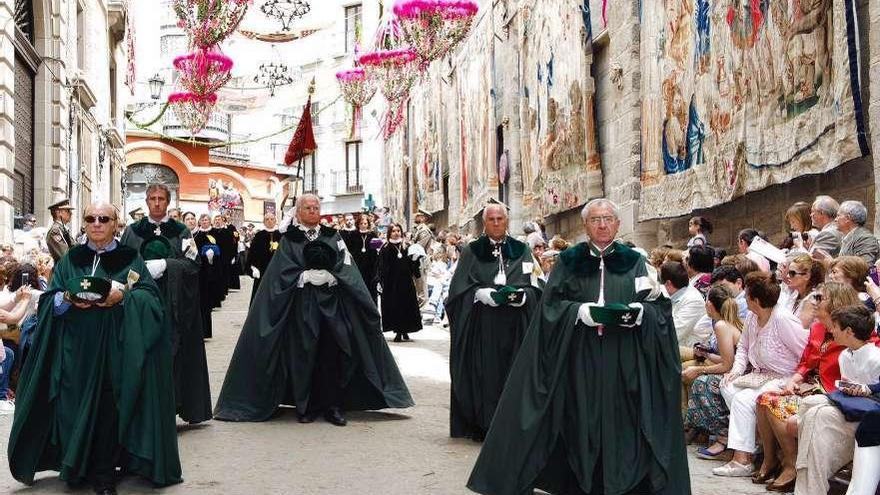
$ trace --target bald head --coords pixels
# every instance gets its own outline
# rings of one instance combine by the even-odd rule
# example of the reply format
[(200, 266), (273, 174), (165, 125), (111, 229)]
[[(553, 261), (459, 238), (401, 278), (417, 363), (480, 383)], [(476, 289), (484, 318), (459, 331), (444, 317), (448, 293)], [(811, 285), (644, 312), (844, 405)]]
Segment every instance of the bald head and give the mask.
[(106, 246), (113, 240), (117, 227), (118, 214), (115, 206), (106, 202), (94, 202), (85, 208), (83, 221), (88, 239), (96, 246), (100, 248)]
[(305, 194), (296, 199), (296, 217), (300, 224), (306, 227), (314, 227), (318, 225), (320, 221), (320, 199), (317, 195), (311, 194)]
[(503, 239), (507, 232), (508, 222), (508, 216), (506, 208), (502, 205), (492, 203), (485, 207), (482, 215), (485, 233), (492, 239), (497, 241)]
[(84, 212), (84, 216), (95, 215), (109, 216), (114, 221), (118, 221), (118, 214), (115, 206), (105, 201), (96, 201), (87, 206)]

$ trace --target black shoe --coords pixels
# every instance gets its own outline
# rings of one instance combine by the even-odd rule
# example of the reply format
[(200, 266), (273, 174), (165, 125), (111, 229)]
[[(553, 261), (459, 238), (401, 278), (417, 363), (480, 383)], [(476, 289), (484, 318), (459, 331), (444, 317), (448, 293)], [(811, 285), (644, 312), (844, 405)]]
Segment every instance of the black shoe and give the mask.
[(346, 426), (347, 422), (340, 408), (333, 407), (327, 410), (325, 414), (325, 419), (330, 423), (337, 426)]
[(117, 491), (116, 491), (115, 487), (105, 487), (97, 488), (97, 486), (94, 490), (96, 494), (101, 495), (117, 495)]
[(392, 341), (398, 343), (403, 341), (401, 334), (398, 333)]
[(403, 341), (406, 342), (410, 342), (411, 340), (408, 334), (409, 333), (403, 333), (402, 336)]
[(316, 419), (318, 415), (318, 414), (313, 412), (313, 413), (300, 414), (298, 418), (299, 423), (307, 424), (309, 423), (313, 423)]

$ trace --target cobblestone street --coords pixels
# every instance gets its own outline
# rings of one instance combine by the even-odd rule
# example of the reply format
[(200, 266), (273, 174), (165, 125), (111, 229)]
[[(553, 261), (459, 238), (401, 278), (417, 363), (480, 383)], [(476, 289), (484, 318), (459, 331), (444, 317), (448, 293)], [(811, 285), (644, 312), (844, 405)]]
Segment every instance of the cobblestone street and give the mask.
[[(366, 494), (370, 495), (467, 494), (464, 484), (478, 452), (477, 443), (448, 439), (449, 389), (448, 364), (449, 333), (443, 328), (431, 327), (413, 335), (413, 343), (389, 343), (418, 405), (410, 410), (375, 413), (350, 413), (348, 427), (339, 428), (322, 421), (308, 425), (298, 424), (293, 411), (285, 411), (280, 417), (265, 423), (233, 423), (214, 421), (194, 427), (179, 425), (179, 443), (185, 483), (161, 491), (168, 494)], [(246, 312), (251, 280), (242, 276), (242, 291), (231, 293), (223, 309), (214, 313), (214, 339), (207, 344), (212, 390), (215, 401)], [(691, 455), (691, 472), (694, 495), (739, 495), (767, 493), (747, 480), (722, 480), (713, 476), (710, 469), (718, 463), (699, 460)], [(5, 447), (12, 416), (1, 416), (3, 468), (0, 472), (0, 493), (70, 493), (53, 472), (41, 474), (33, 487), (23, 486), (11, 478), (7, 468)], [(154, 493), (150, 485), (128, 477), (120, 486), (120, 493)]]

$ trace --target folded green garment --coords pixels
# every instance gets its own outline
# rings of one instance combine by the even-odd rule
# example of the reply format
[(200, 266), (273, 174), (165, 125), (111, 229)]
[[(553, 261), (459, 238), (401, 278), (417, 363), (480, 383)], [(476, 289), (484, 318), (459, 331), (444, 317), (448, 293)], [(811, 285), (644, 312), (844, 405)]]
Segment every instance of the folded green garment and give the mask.
[(639, 313), (639, 309), (630, 307), (620, 303), (613, 303), (602, 306), (590, 306), (590, 316), (595, 322), (603, 325), (614, 326), (633, 325), (636, 323)]
[(70, 279), (66, 285), (66, 288), (70, 296), (74, 301), (81, 302), (97, 303), (103, 301), (107, 296), (111, 289), (111, 281), (98, 277), (87, 276)]
[(522, 304), (525, 295), (524, 291), (515, 288), (510, 286), (504, 286), (504, 287), (496, 291), (491, 294), (492, 299), (499, 305), (517, 305)]

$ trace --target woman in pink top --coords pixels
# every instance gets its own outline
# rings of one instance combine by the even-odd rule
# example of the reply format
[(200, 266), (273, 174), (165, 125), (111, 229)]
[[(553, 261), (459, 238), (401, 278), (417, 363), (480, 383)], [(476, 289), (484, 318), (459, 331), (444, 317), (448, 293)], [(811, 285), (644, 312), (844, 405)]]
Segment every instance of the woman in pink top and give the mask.
[(740, 477), (751, 476), (753, 472), (752, 455), (756, 449), (756, 399), (763, 392), (781, 389), (785, 379), (794, 373), (807, 342), (808, 334), (797, 317), (785, 308), (777, 307), (780, 291), (778, 283), (768, 273), (754, 272), (746, 276), (745, 287), (747, 304), (751, 314), (747, 317), (732, 369), (721, 382), (721, 393), (730, 410), (730, 423), (728, 437), (728, 447), (734, 450), (734, 457), (728, 464), (712, 470), (715, 475)]

